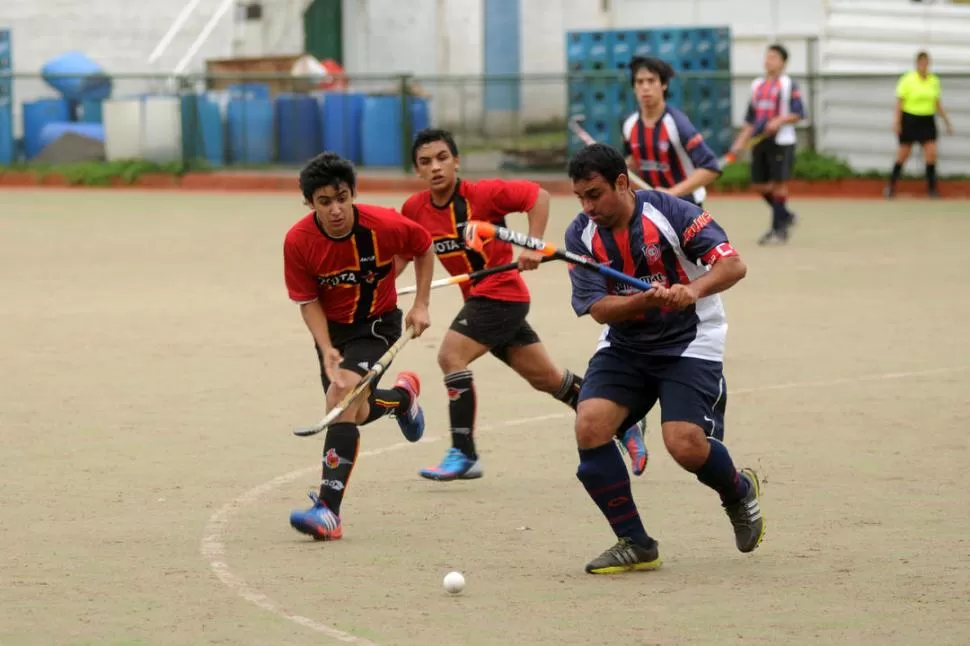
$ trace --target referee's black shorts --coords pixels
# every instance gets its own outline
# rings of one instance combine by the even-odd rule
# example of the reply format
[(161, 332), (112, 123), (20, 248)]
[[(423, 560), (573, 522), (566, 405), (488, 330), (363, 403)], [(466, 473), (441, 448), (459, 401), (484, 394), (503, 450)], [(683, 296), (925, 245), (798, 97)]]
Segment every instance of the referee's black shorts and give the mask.
[(935, 115), (914, 115), (909, 113), (903, 112), (901, 122), (901, 131), (898, 138), (900, 144), (906, 144), (935, 142), (937, 138), (937, 131)]

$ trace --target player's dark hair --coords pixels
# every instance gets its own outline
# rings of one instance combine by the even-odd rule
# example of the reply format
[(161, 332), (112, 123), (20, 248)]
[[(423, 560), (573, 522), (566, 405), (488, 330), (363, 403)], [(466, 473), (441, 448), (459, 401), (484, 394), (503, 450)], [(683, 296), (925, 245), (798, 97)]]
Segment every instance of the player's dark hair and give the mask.
[(929, 60), (929, 55), (927, 51), (923, 50), (922, 50), (917, 53), (916, 58), (916, 62), (920, 62), (922, 60)]
[(789, 56), (788, 50), (780, 43), (773, 43), (768, 48), (769, 51), (775, 51), (782, 58), (783, 62), (787, 63)]
[(458, 148), (453, 136), (449, 131), (443, 129), (433, 128), (427, 128), (418, 132), (412, 144), (411, 152), (413, 164), (417, 165), (417, 151), (423, 146), (435, 142), (440, 141), (445, 143), (453, 156), (458, 157)]
[(611, 186), (615, 187), (618, 176), (629, 174), (624, 158), (619, 151), (608, 145), (600, 143), (596, 143), (585, 147), (578, 152), (570, 159), (567, 172), (571, 180), (575, 181), (591, 179), (595, 173), (601, 175)]
[(323, 152), (309, 161), (300, 172), (299, 183), (301, 191), (308, 202), (312, 202), (314, 193), (321, 188), (330, 187), (336, 189), (342, 184), (346, 184), (352, 193), (356, 193), (356, 170), (351, 162), (332, 152)]
[[(629, 65), (630, 73), (630, 82), (631, 86), (635, 86), (636, 77), (639, 70), (644, 69), (658, 76), (662, 85), (669, 86), (670, 81), (674, 78), (675, 72), (672, 66), (660, 58), (635, 56), (631, 60)], [(664, 89), (664, 98), (667, 98), (668, 89)]]

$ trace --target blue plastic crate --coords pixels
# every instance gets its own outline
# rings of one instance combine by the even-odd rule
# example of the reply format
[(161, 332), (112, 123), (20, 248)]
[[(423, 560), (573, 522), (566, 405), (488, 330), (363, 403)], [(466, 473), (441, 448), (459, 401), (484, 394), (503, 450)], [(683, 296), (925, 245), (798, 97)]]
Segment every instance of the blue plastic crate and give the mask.
[(656, 44), (650, 32), (645, 30), (636, 30), (638, 31), (629, 32), (632, 45), (631, 57), (636, 56), (644, 57), (657, 55)]
[(599, 62), (599, 67), (604, 68), (608, 66), (611, 54), (609, 48), (609, 32), (601, 31), (592, 31), (590, 32), (568, 32), (566, 37), (567, 49), (567, 62), (571, 69), (578, 64), (585, 67)]
[(618, 70), (626, 70), (633, 55), (635, 36), (635, 32), (625, 31), (615, 31), (609, 33), (608, 38), (610, 53), (610, 58), (609, 65), (611, 69)]
[(682, 29), (658, 29), (650, 32), (654, 50), (653, 55), (668, 61), (679, 58), (679, 51), (681, 40)]

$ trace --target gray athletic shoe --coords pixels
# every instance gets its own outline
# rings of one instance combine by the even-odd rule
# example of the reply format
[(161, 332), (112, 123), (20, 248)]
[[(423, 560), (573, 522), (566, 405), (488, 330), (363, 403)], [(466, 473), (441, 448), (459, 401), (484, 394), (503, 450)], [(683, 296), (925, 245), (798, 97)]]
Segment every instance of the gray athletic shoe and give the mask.
[(632, 571), (641, 571), (657, 569), (661, 566), (662, 560), (659, 554), (658, 544), (654, 542), (652, 547), (648, 548), (643, 547), (624, 537), (619, 539), (617, 543), (586, 565), (586, 572), (593, 574), (611, 574)]
[(733, 526), (736, 539), (737, 548), (744, 553), (752, 552), (761, 542), (765, 533), (765, 522), (761, 512), (759, 501), (760, 495), (760, 483), (757, 475), (753, 469), (745, 468), (740, 471), (740, 477), (748, 481), (750, 487), (747, 495), (741, 500), (724, 508)]

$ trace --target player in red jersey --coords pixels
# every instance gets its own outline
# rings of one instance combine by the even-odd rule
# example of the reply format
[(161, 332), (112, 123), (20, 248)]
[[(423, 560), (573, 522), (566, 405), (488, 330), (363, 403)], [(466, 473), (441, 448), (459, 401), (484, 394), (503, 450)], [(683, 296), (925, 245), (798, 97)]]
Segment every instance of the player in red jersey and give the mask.
[[(286, 235), (284, 246), (285, 282), (291, 299), (300, 304), (301, 314), (315, 342), (328, 408), (334, 407), (402, 334), (402, 313), (397, 304), (394, 263), (396, 255), (415, 257), (417, 288), (413, 307), (403, 318), (419, 337), (429, 325), (430, 284), (435, 264), (429, 232), (388, 208), (355, 203), (356, 176), (353, 164), (332, 153), (324, 153), (311, 160), (300, 172), (300, 189), (313, 211), (295, 224)], [(294, 528), (319, 540), (336, 540), (342, 537), (340, 505), (359, 450), (359, 426), (387, 415), (395, 415), (405, 437), (415, 443), (424, 433), (424, 415), (418, 403), (420, 384), (416, 374), (401, 372), (392, 388), (365, 392), (328, 428), (323, 451), (322, 479), (318, 496), (311, 494), (312, 508), (291, 512), (290, 523)]]
[[(530, 293), (518, 270), (493, 274), (474, 283), (461, 283), (465, 303), (444, 338), (438, 356), (448, 394), (452, 444), (439, 466), (419, 471), (424, 478), (443, 481), (482, 477), (482, 470), (474, 440), (476, 396), (470, 364), (488, 352), (511, 367), (538, 391), (546, 392), (575, 409), (582, 378), (555, 365), (526, 319), (530, 305)], [(474, 182), (458, 179), (459, 155), (453, 136), (445, 130), (427, 129), (418, 133), (412, 147), (412, 158), (418, 173), (430, 188), (409, 197), (401, 213), (429, 231), (434, 241), (434, 250), (444, 268), (453, 276), (513, 262), (512, 245), (499, 240), (488, 241), (480, 252), (468, 248), (464, 241), (464, 228), (469, 220), (483, 220), (505, 225), (506, 214), (527, 212), (530, 235), (542, 238), (549, 218), (549, 194), (534, 182), (491, 179)], [(641, 424), (626, 429), (620, 440), (630, 455), (634, 474), (642, 474), (648, 460)], [(518, 258), (519, 270), (537, 269), (542, 256), (526, 249)], [(398, 262), (398, 274), (408, 263)]]

